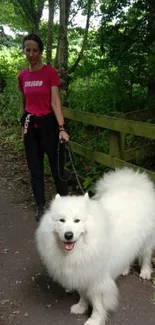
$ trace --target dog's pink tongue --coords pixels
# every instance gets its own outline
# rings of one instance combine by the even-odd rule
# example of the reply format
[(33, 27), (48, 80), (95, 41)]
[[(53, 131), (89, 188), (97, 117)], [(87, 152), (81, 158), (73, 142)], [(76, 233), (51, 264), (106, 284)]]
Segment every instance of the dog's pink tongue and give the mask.
[(70, 251), (73, 249), (74, 245), (74, 243), (72, 242), (67, 242), (69, 243), (64, 243), (65, 249), (65, 250)]

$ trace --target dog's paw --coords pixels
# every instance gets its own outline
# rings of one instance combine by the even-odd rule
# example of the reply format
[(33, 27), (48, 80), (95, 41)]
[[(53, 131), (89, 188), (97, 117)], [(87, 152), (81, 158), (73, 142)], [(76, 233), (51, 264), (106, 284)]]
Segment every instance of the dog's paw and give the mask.
[(105, 325), (105, 322), (102, 321), (102, 324), (99, 320), (98, 322), (97, 319), (92, 319), (91, 317), (83, 324), (86, 325), (102, 325), (100, 324)]
[(66, 288), (65, 291), (67, 293), (73, 293), (73, 290), (69, 289)]
[(121, 275), (123, 276), (127, 276), (130, 272), (130, 268), (129, 267), (125, 269), (124, 269)]
[(140, 275), (139, 275), (141, 279), (146, 280), (150, 280), (151, 278), (152, 271), (151, 267), (147, 267), (143, 269), (141, 269)]
[(151, 268), (147, 267), (149, 268), (142, 269), (140, 273), (140, 278), (142, 278), (144, 280), (150, 280), (151, 278), (151, 274), (152, 272)]
[(71, 307), (70, 312), (74, 314), (84, 314), (87, 310), (87, 305), (78, 303), (76, 304), (75, 304)]

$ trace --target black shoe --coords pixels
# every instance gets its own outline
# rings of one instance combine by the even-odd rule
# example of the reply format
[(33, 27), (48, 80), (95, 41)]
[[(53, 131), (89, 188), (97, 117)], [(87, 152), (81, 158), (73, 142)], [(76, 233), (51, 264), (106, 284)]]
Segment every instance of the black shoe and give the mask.
[(38, 207), (37, 205), (36, 213), (35, 217), (37, 222), (39, 222), (41, 218), (44, 213), (45, 209), (44, 211), (44, 206), (43, 205), (39, 205)]

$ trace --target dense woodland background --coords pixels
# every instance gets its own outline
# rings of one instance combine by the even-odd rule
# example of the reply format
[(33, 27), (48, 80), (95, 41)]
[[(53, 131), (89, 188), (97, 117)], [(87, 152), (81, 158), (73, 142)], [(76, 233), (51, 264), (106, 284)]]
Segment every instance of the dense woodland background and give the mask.
[[(19, 124), (21, 110), (20, 96), (17, 85), (17, 75), (27, 64), (23, 55), (21, 45), (22, 38), (25, 33), (34, 31), (40, 35), (45, 45), (44, 62), (53, 65), (58, 69), (62, 82), (62, 94), (63, 106), (73, 109), (109, 115), (113, 112), (125, 112), (153, 107), (155, 92), (155, 0), (47, 0), (0, 0), (0, 118), (0, 122), (11, 126)], [(101, 150), (107, 153), (108, 147), (106, 139), (107, 131), (93, 130), (78, 123), (70, 126), (72, 139), (84, 143)], [(43, 19), (44, 8), (48, 8), (48, 22)], [(79, 19), (81, 13), (86, 26), (80, 26)], [(6, 26), (10, 27), (14, 35), (10, 36), (6, 32)], [(91, 167), (91, 174), (96, 171), (95, 167)], [(129, 146), (132, 139), (128, 138)]]

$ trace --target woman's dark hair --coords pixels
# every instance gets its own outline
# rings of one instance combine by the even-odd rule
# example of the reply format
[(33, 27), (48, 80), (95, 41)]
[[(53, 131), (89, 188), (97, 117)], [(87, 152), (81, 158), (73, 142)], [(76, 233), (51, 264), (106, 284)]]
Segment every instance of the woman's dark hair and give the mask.
[(31, 33), (23, 37), (22, 46), (24, 50), (25, 46), (25, 42), (29, 40), (31, 40), (37, 43), (38, 43), (39, 48), (42, 53), (44, 49), (44, 47), (43, 43), (39, 36), (33, 33)]

